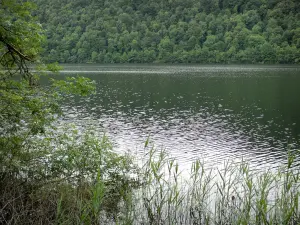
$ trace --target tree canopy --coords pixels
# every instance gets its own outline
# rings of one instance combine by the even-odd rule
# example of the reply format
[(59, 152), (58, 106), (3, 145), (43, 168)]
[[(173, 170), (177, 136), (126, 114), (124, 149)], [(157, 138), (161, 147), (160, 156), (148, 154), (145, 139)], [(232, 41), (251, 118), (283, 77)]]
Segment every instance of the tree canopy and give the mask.
[(35, 12), (45, 29), (48, 41), (43, 55), (44, 59), (50, 62), (73, 63), (128, 63), (133, 62), (138, 63), (151, 62), (188, 63), (300, 63), (300, 57), (300, 21), (300, 4), (298, 0), (274, 0), (270, 1), (258, 0), (243, 1), (239, 0), (202, 0), (198, 1), (192, 0), (182, 1), (174, 0), (170, 1), (160, 0), (156, 1), (116, 0), (108, 1), (104, 0), (98, 1), (91, 0), (87, 1), (75, 0), (34, 0), (38, 6)]

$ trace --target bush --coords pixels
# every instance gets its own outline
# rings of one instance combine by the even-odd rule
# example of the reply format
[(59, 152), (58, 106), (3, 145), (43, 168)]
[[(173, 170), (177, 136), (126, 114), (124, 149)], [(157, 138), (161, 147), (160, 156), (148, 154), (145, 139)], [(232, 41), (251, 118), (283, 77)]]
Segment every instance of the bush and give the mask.
[(135, 188), (139, 186), (137, 179), (138, 171), (132, 160), (129, 156), (116, 154), (112, 150), (111, 145), (106, 136), (101, 139), (97, 138), (96, 135), (89, 131), (80, 136), (75, 129), (69, 128), (56, 136), (53, 132), (46, 132), (43, 136), (32, 138), (26, 141), (20, 148), (19, 154), (11, 156), (7, 163), (2, 161), (1, 180), (0, 188), (3, 190), (0, 195), (1, 216), (0, 219), (1, 223), (14, 224), (51, 224), (57, 222), (71, 224), (80, 224), (83, 222), (87, 224), (94, 224), (99, 223), (100, 213), (105, 213), (106, 217), (117, 218), (122, 199)]

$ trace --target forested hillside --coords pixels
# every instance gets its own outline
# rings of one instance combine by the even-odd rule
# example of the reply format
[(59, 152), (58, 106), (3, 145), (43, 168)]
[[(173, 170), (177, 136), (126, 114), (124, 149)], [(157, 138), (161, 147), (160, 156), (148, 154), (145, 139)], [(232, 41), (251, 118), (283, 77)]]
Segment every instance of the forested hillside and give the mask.
[(202, 63), (300, 63), (300, 0), (294, 0), (35, 0), (38, 6), (36, 13), (47, 32), (48, 40), (44, 56), (45, 60), (52, 62), (57, 61), (63, 63), (128, 63), (135, 62)]

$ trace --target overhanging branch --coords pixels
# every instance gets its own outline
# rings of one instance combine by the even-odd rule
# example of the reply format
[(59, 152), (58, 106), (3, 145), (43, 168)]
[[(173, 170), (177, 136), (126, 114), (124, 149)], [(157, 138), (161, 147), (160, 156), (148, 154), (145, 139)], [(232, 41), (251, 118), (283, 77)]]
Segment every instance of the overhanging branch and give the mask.
[(7, 48), (9, 52), (17, 54), (20, 58), (30, 62), (33, 62), (34, 60), (28, 56), (25, 55), (14, 46), (7, 41), (1, 36), (0, 37), (0, 42), (4, 43), (4, 44)]

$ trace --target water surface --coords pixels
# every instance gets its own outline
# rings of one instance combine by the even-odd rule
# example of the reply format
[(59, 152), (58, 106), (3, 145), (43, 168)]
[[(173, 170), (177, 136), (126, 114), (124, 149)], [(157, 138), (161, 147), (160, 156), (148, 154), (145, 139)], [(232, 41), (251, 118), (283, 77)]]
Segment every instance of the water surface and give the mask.
[(97, 81), (97, 93), (89, 98), (67, 98), (65, 102), (66, 122), (73, 122), (81, 126), (88, 126), (92, 125), (101, 132), (106, 132), (113, 142), (117, 151), (125, 151), (142, 152), (145, 139), (150, 135), (151, 143), (158, 148), (163, 148), (185, 165), (187, 165), (196, 158), (202, 158), (209, 166), (214, 167), (222, 163), (224, 159), (247, 160), (255, 167), (278, 167), (285, 159), (288, 146), (293, 149), (299, 147), (300, 133), (300, 106), (299, 102), (300, 90), (300, 67), (294, 66), (233, 66), (163, 65), (64, 65), (63, 76), (78, 74), (87, 76)]

